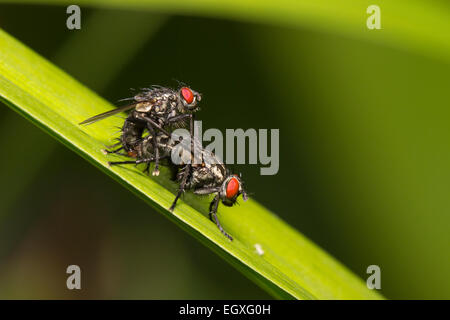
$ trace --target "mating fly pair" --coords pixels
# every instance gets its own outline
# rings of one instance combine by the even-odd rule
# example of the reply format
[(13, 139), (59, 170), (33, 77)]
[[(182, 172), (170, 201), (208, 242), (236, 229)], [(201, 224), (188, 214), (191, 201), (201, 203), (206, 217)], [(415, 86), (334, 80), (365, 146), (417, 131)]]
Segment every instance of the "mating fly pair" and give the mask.
[[(154, 86), (133, 97), (135, 103), (113, 110), (109, 111), (85, 120), (80, 124), (90, 124), (123, 111), (132, 110), (124, 122), (119, 143), (112, 147), (119, 147), (114, 150), (106, 150), (107, 153), (113, 153), (125, 155), (137, 159), (132, 161), (125, 161), (109, 162), (110, 165), (147, 163), (145, 171), (149, 171), (150, 163), (155, 162), (153, 175), (159, 175), (158, 165), (163, 159), (176, 173), (175, 179), (179, 184), (179, 189), (175, 199), (170, 208), (171, 212), (175, 208), (176, 202), (185, 190), (193, 190), (195, 194), (201, 195), (216, 194), (210, 205), (209, 216), (223, 234), (232, 241), (232, 237), (222, 228), (217, 217), (217, 209), (220, 201), (227, 206), (231, 206), (236, 203), (238, 196), (242, 194), (244, 201), (248, 199), (240, 176), (231, 174), (224, 164), (211, 152), (202, 147), (201, 142), (193, 140), (193, 113), (198, 110), (197, 104), (201, 99), (201, 95), (187, 87), (183, 87), (176, 91), (172, 89), (158, 86)], [(190, 122), (190, 144), (172, 141), (170, 131), (183, 125), (188, 118)], [(180, 146), (182, 155), (180, 163), (172, 163), (171, 158), (172, 152), (176, 149), (180, 152)], [(201, 162), (193, 161), (194, 155), (201, 154)], [(143, 134), (148, 131), (148, 135)], [(120, 152), (124, 150), (125, 154)]]

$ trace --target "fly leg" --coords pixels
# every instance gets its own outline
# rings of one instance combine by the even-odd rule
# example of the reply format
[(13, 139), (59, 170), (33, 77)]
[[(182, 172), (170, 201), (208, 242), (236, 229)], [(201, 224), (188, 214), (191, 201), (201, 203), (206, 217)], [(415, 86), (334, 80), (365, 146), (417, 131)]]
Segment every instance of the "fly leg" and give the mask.
[(121, 154), (118, 152), (124, 149), (124, 147), (120, 147), (120, 148), (113, 150), (102, 149), (102, 152), (105, 154)]
[[(154, 177), (155, 175), (154, 172), (157, 171), (158, 173), (156, 176), (159, 175), (159, 172), (157, 165), (158, 163), (159, 165), (159, 161), (165, 159), (170, 158), (170, 156), (159, 156), (159, 149), (156, 148), (155, 151), (156, 156), (150, 159), (154, 159), (155, 163), (155, 168), (153, 173)], [(148, 175), (150, 174), (150, 163), (153, 161), (148, 161), (146, 167), (146, 168), (142, 171)], [(170, 167), (170, 162), (169, 165)]]
[[(174, 116), (167, 119), (167, 123), (169, 124), (174, 123), (187, 119), (189, 119), (189, 129), (191, 137), (191, 141), (193, 140), (194, 132), (194, 114), (183, 114), (175, 116)], [(193, 148), (193, 143), (191, 143), (191, 147)]]
[[(151, 158), (146, 158), (142, 159), (125, 161), (120, 161), (108, 162), (108, 165), (111, 166), (119, 165), (124, 164), (133, 164), (137, 165), (139, 164), (146, 163), (147, 165), (146, 169), (144, 171), (145, 173), (151, 162), (155, 161), (157, 159), (154, 157), (149, 157)], [(163, 156), (165, 157), (159, 157), (159, 161), (160, 160), (167, 158), (167, 156)]]
[(173, 211), (176, 205), (177, 201), (183, 193), (184, 192), (186, 183), (190, 172), (191, 168), (190, 164), (187, 164), (184, 169), (183, 175), (178, 192), (170, 208), (168, 209), (171, 211)]
[(209, 214), (210, 220), (211, 220), (216, 223), (217, 226), (223, 235), (224, 235), (229, 239), (232, 241), (233, 240), (232, 236), (227, 233), (223, 228), (220, 223), (217, 216), (217, 210), (220, 199), (219, 194), (217, 194), (210, 204), (210, 210)]
[[(156, 133), (154, 128), (150, 125), (147, 126), (151, 136), (154, 138), (152, 139), (155, 156), (155, 165), (154, 169), (152, 173), (153, 176), (158, 176), (160, 172), (159, 171), (159, 151)], [(147, 165), (146, 171), (149, 171), (149, 166), (150, 164), (148, 162), (148, 167)]]
[(157, 129), (163, 133), (167, 136), (169, 137), (171, 136), (169, 132), (161, 127), (160, 125), (148, 117), (147, 117), (143, 115), (137, 115), (136, 118), (140, 120), (144, 121), (150, 126)]
[(155, 161), (155, 157), (153, 157), (149, 158), (136, 160), (124, 161), (120, 161), (108, 162), (108, 165), (111, 166), (119, 165), (124, 164), (133, 164), (137, 165), (142, 163), (146, 163), (148, 164), (151, 162)]
[(132, 160), (130, 161), (118, 161), (108, 162), (108, 166), (112, 166), (124, 164), (138, 164), (137, 161), (139, 160)]
[(191, 163), (186, 164), (183, 175), (178, 192), (174, 201), (169, 209), (171, 211), (173, 211), (176, 205), (176, 203), (179, 198), (182, 194), (184, 192), (188, 177), (191, 172), (192, 165), (191, 165), (193, 158), (192, 160), (193, 150), (193, 138), (192, 140), (193, 134), (193, 129), (194, 131), (193, 124), (193, 116), (191, 113), (189, 116), (190, 120), (191, 150)]
[(185, 119), (190, 118), (194, 115), (191, 114), (183, 114), (175, 116), (174, 116), (167, 119), (167, 122), (170, 123), (174, 123)]
[[(119, 139), (116, 139), (120, 141), (114, 144), (109, 146), (105, 146), (106, 148), (101, 150), (105, 155), (108, 154), (122, 154), (118, 152), (124, 149), (124, 145), (123, 147), (122, 144)], [(114, 150), (109, 150), (107, 149), (112, 149), (116, 147), (120, 147)]]
[(146, 174), (149, 175), (150, 171), (150, 162), (148, 162), (145, 169), (142, 171)]
[[(148, 176), (150, 172), (150, 165), (152, 161), (152, 160), (145, 162), (147, 163), (146, 168), (143, 170), (144, 174), (145, 172)], [(164, 157), (158, 157), (157, 160), (160, 160), (168, 158), (167, 156), (162, 156)], [(152, 157), (151, 159), (153, 159)]]

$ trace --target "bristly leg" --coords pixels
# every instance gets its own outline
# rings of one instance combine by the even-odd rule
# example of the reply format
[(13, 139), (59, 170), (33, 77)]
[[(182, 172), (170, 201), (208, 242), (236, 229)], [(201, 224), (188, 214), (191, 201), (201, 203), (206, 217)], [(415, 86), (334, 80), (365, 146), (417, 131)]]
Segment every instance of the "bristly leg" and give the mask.
[[(183, 175), (180, 185), (179, 190), (170, 208), (168, 210), (173, 211), (176, 205), (177, 201), (185, 190), (185, 186), (187, 182), (189, 175), (191, 172), (191, 168), (192, 168), (191, 164), (193, 160), (193, 148), (194, 146), (193, 139), (190, 139), (191, 145), (191, 163), (186, 164)], [(191, 137), (193, 137), (194, 129), (193, 125), (194, 121), (194, 118), (192, 114), (189, 114), (190, 124), (190, 133)]]
[(219, 221), (216, 212), (217, 214), (217, 210), (220, 199), (219, 195), (217, 194), (210, 204), (210, 210), (209, 214), (210, 220), (211, 220), (216, 223), (217, 226), (223, 235), (224, 235), (229, 239), (232, 241), (233, 241), (233, 237), (226, 232), (221, 225)]
[(188, 119), (192, 118), (193, 116), (193, 114), (182, 114), (180, 115), (174, 116), (170, 118), (167, 119), (167, 122), (170, 123), (174, 123)]
[(120, 147), (120, 148), (114, 150), (102, 149), (102, 151), (105, 155), (108, 154), (121, 154), (118, 152), (124, 149), (124, 147)]
[[(134, 160), (122, 161), (118, 161), (108, 162), (108, 165), (111, 166), (119, 165), (124, 164), (132, 164), (136, 165), (146, 163), (147, 165), (143, 172), (148, 173), (149, 173), (149, 171), (150, 163), (155, 161), (155, 157), (151, 157), (149, 158)], [(163, 156), (165, 157), (159, 157), (159, 160), (162, 160), (168, 158), (168, 156)]]
[(108, 165), (111, 166), (119, 165), (124, 164), (133, 164), (137, 165), (143, 163), (145, 163), (149, 164), (149, 163), (154, 161), (155, 159), (156, 158), (152, 157), (151, 158), (135, 160), (124, 161), (120, 161), (108, 162)]
[[(155, 165), (154, 169), (152, 173), (153, 176), (158, 176), (160, 172), (159, 171), (159, 150), (156, 135), (155, 129), (150, 125), (147, 126), (151, 136), (153, 137), (152, 142), (153, 140), (153, 145), (155, 156)], [(149, 162), (148, 165), (146, 169), (144, 170), (149, 170)]]
[(150, 162), (148, 162), (145, 169), (144, 168), (143, 173), (147, 174), (148, 176), (150, 173)]
[(183, 193), (185, 190), (185, 186), (187, 182), (191, 169), (191, 165), (189, 164), (187, 164), (184, 169), (183, 175), (178, 192), (170, 208), (168, 209), (171, 211), (173, 211), (176, 205), (177, 201)]
[(169, 137), (172, 135), (169, 132), (163, 128), (157, 123), (148, 117), (141, 115), (137, 115), (136, 117), (137, 119), (145, 121), (150, 126), (157, 129), (162, 132)]
[(163, 160), (171, 157), (169, 156), (158, 156), (158, 158), (155, 157), (151, 158), (150, 161), (145, 162), (147, 163), (146, 168), (142, 171), (148, 175), (150, 174), (150, 168), (151, 162), (154, 162), (152, 161), (151, 160), (152, 159)]

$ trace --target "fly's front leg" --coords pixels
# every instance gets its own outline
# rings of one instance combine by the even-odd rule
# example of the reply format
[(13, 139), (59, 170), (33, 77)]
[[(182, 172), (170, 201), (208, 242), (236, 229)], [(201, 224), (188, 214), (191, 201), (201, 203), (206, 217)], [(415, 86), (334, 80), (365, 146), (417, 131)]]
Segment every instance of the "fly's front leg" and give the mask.
[(173, 211), (176, 205), (176, 203), (180, 197), (183, 192), (184, 192), (186, 183), (192, 168), (193, 156), (193, 150), (194, 152), (193, 145), (194, 143), (192, 138), (193, 136), (193, 115), (189, 114), (190, 121), (191, 149), (191, 162), (187, 164), (186, 164), (183, 175), (180, 185), (179, 190), (174, 201), (169, 209), (171, 211)]
[[(160, 172), (159, 171), (159, 150), (157, 141), (156, 132), (154, 128), (150, 125), (147, 126), (151, 136), (153, 137), (152, 141), (154, 149), (155, 157), (155, 165), (154, 169), (152, 173), (153, 176), (158, 176)], [(148, 166), (146, 170), (150, 169), (149, 168)]]
[(192, 114), (188, 114), (190, 123), (189, 125), (190, 127), (191, 143), (191, 147), (192, 153), (194, 149), (193, 148), (193, 142), (194, 138), (193, 140), (194, 134), (194, 115)]
[(191, 146), (191, 155), (194, 151), (194, 144), (193, 140), (194, 134), (194, 114), (182, 114), (167, 119), (167, 120), (168, 123), (172, 123), (189, 118), (189, 127)]
[(191, 150), (193, 150), (193, 145), (194, 127), (194, 114), (182, 114), (180, 115), (174, 116), (167, 119), (168, 124), (169, 123), (172, 123), (180, 121), (189, 118), (189, 130), (191, 138)]
[(147, 126), (151, 126), (156, 129), (157, 129), (163, 133), (167, 136), (170, 137), (171, 135), (168, 131), (163, 128), (157, 123), (153, 120), (146, 116), (141, 114), (137, 114), (139, 115), (136, 115), (136, 119), (138, 119), (144, 121), (149, 125)]
[(190, 122), (189, 126), (190, 128), (190, 138), (191, 150), (190, 148), (191, 154), (191, 161), (190, 165), (191, 165), (195, 162), (195, 158), (194, 139), (194, 115), (192, 114), (188, 114)]
[(182, 114), (180, 115), (174, 116), (167, 119), (168, 124), (169, 123), (173, 123), (181, 121), (192, 117), (192, 114)]
[(218, 193), (210, 204), (210, 209), (209, 216), (212, 221), (216, 223), (217, 226), (223, 235), (224, 235), (229, 239), (232, 241), (233, 240), (232, 236), (227, 233), (223, 228), (220, 223), (217, 216), (217, 212), (218, 206), (220, 199)]
[(178, 192), (170, 208), (168, 209), (171, 211), (173, 211), (176, 205), (177, 201), (185, 190), (185, 188), (191, 169), (191, 165), (189, 164), (187, 164), (184, 169), (183, 175)]

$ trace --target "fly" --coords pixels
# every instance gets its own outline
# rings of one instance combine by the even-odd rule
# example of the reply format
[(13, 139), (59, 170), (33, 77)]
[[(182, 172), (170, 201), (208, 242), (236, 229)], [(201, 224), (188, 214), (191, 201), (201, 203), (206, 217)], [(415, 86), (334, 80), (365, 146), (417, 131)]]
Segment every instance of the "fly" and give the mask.
[[(144, 131), (147, 130), (151, 136), (156, 136), (157, 132), (161, 132), (170, 137), (169, 130), (183, 126), (186, 120), (189, 119), (190, 132), (193, 136), (193, 123), (194, 113), (199, 110), (198, 103), (201, 99), (201, 94), (186, 86), (181, 87), (177, 90), (160, 86), (153, 86), (150, 88), (146, 88), (132, 98), (134, 102), (128, 105), (120, 107), (92, 117), (80, 123), (87, 125), (117, 114), (122, 112), (131, 110), (122, 127), (119, 142), (110, 148), (120, 147), (114, 150), (105, 150), (106, 153), (114, 153), (119, 154), (120, 150), (124, 150), (128, 156), (136, 157), (136, 149), (142, 142), (144, 138)], [(155, 165), (152, 175), (159, 175), (159, 150), (157, 147), (157, 140), (151, 139), (154, 149)]]
[[(201, 162), (197, 163), (190, 163), (193, 157), (192, 149), (187, 146), (186, 147), (181, 143), (182, 148), (181, 163), (176, 165), (170, 160), (168, 162), (169, 166), (175, 167), (177, 172), (175, 179), (179, 184), (179, 189), (175, 198), (169, 210), (173, 211), (180, 196), (187, 190), (191, 190), (198, 195), (205, 195), (214, 194), (215, 196), (210, 204), (209, 211), (209, 217), (226, 237), (233, 241), (233, 237), (225, 231), (218, 220), (217, 213), (218, 206), (220, 202), (227, 206), (233, 206), (241, 194), (245, 202), (248, 198), (240, 175), (232, 174), (229, 170), (215, 154), (208, 150), (203, 148), (199, 140), (189, 145), (194, 145), (197, 154), (201, 155)], [(162, 132), (157, 135), (155, 140), (150, 134), (136, 148), (138, 155), (137, 160), (125, 161), (109, 162), (109, 165), (132, 164), (136, 164), (147, 163), (147, 170), (149, 164), (157, 160), (171, 159), (171, 154), (180, 142), (170, 138)], [(154, 153), (155, 149), (160, 151), (158, 156)]]

